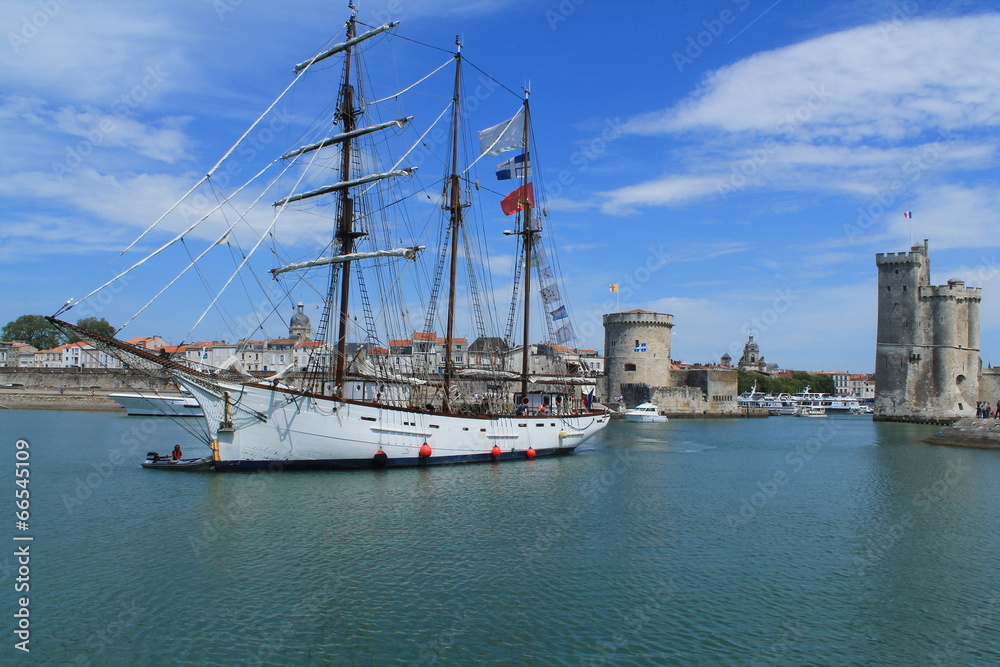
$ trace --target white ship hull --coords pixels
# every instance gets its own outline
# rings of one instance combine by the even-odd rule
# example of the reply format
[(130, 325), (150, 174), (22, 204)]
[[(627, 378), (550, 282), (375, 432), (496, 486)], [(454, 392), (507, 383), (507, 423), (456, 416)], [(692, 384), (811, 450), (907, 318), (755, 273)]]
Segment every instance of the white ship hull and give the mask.
[[(180, 376), (178, 380), (196, 397), (204, 411), (211, 436), (217, 441), (216, 470), (286, 470), (416, 466), (513, 459), (567, 454), (607, 425), (609, 416), (599, 413), (569, 416), (455, 416), (306, 395), (290, 390), (222, 383), (212, 387)], [(224, 392), (229, 393), (228, 407)]]
[(108, 394), (110, 398), (126, 409), (129, 416), (169, 416), (202, 417), (203, 413), (201, 407), (193, 397), (187, 396), (165, 396), (154, 394), (128, 393)]

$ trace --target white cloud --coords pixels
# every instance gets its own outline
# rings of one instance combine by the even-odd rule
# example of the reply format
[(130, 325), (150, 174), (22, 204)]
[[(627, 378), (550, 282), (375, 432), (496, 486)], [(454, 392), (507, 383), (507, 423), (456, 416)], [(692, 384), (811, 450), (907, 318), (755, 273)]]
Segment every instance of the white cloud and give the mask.
[(14, 0), (0, 5), (0, 24), (11, 27), (5, 34), (5, 48), (0, 49), (0, 81), (6, 88), (46, 94), (57, 90), (62, 100), (109, 106), (122, 95), (126, 95), (148, 75), (146, 67), (157, 67), (167, 75), (160, 83), (167, 88), (182, 79), (182, 73), (190, 69), (178, 51), (169, 47), (170, 42), (183, 39), (185, 35), (176, 18), (160, 3), (141, 0), (125, 3), (90, 0), (86, 3), (44, 3)]
[(758, 54), (712, 73), (693, 96), (673, 109), (635, 119), (626, 126), (630, 131), (651, 134), (696, 129), (714, 129), (730, 132), (757, 132), (850, 144), (871, 140), (878, 142), (920, 135), (929, 129), (944, 127), (956, 129), (1000, 124), (1000, 89), (982, 83), (1000, 79), (1000, 15), (991, 14), (953, 19), (914, 20), (888, 32), (881, 25), (871, 25), (828, 35), (783, 48)]
[(897, 183), (906, 191), (929, 174), (990, 167), (996, 163), (998, 144), (990, 129), (1000, 123), (1000, 89), (983, 83), (1000, 79), (1000, 14), (961, 18), (912, 21), (888, 30), (880, 24), (843, 31), (754, 56), (712, 73), (688, 99), (664, 111), (635, 117), (625, 125), (627, 132), (699, 143), (682, 149), (663, 144), (684, 156), (685, 174), (671, 174), (607, 192), (601, 209), (606, 213), (629, 214), (638, 207), (684, 204), (707, 197), (727, 196), (750, 188), (837, 193), (853, 197), (874, 197)]
[(626, 214), (635, 213), (637, 205), (669, 205), (683, 203), (709, 195), (717, 195), (721, 184), (725, 182), (725, 176), (712, 177), (670, 176), (601, 193), (609, 199), (601, 205), (602, 211), (606, 213)]

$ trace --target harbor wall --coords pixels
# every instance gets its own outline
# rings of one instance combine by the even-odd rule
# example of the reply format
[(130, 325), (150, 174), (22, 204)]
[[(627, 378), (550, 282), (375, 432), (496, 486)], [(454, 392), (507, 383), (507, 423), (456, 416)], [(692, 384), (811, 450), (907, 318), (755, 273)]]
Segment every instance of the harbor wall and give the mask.
[(1000, 449), (1000, 419), (985, 419), (972, 417), (960, 419), (938, 433), (924, 440), (930, 444), (993, 449)]
[(50, 388), (119, 390), (126, 391), (157, 390), (176, 390), (176, 388), (160, 379), (120, 369), (11, 368), (0, 368), (0, 386), (10, 384), (20, 384), (27, 388)]

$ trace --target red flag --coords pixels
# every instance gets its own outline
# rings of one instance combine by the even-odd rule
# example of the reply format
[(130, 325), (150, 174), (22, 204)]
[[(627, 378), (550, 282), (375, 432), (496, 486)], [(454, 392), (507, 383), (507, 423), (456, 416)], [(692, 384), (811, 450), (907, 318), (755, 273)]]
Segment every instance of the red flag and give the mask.
[(535, 204), (533, 193), (533, 188), (531, 183), (527, 183), (513, 191), (501, 201), (501, 207), (504, 214), (509, 216), (518, 211), (522, 210), (528, 205), (534, 208)]

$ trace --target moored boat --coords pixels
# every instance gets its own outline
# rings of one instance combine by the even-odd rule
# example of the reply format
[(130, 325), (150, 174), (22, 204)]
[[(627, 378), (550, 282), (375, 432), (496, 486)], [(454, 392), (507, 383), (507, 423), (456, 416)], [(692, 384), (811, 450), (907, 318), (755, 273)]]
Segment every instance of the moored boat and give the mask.
[(648, 402), (640, 404), (634, 408), (623, 413), (625, 420), (629, 422), (648, 423), (663, 423), (668, 421), (667, 417), (661, 413), (656, 405)]
[(200, 471), (208, 471), (214, 469), (214, 464), (211, 457), (201, 457), (176, 460), (169, 456), (161, 456), (154, 452), (149, 452), (146, 459), (141, 464), (144, 469), (164, 470), (193, 472)]
[(128, 416), (160, 416), (203, 417), (203, 412), (195, 397), (188, 395), (178, 395), (174, 396), (146, 393), (113, 393), (108, 396), (127, 410)]

